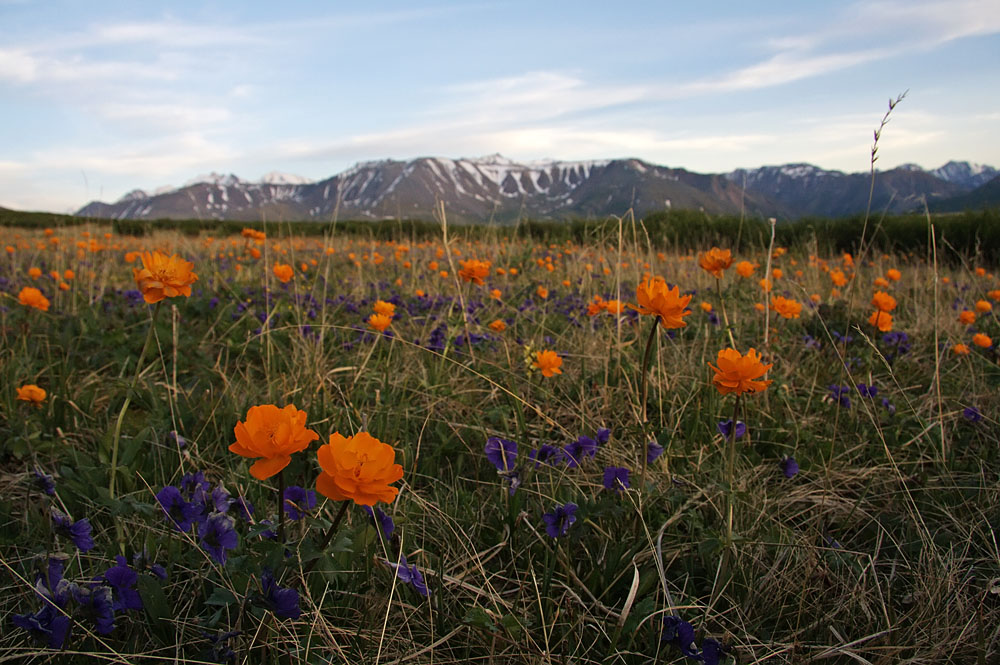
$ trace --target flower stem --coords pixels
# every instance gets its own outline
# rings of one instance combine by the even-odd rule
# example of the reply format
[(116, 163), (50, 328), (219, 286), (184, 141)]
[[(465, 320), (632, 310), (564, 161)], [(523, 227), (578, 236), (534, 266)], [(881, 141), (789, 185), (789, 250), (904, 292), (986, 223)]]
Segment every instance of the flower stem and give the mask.
[(727, 537), (726, 542), (727, 548), (733, 544), (734, 500), (734, 494), (736, 446), (736, 437), (740, 400), (740, 394), (737, 392), (728, 445), (727, 473), (728, 490), (727, 497)]
[[(329, 544), (337, 530), (342, 520), (346, 513), (350, 500), (343, 500), (340, 509), (325, 536), (319, 549), (322, 553)], [(319, 557), (317, 557), (308, 564), (303, 573), (303, 576), (307, 575), (314, 567)]]
[(285, 503), (283, 498), (285, 486), (284, 480), (283, 469), (278, 474), (278, 523), (278, 536), (279, 542), (283, 545), (285, 542), (284, 532), (285, 534)]
[(659, 316), (655, 316), (653, 325), (650, 331), (644, 354), (641, 375), (641, 409), (642, 421), (645, 423), (647, 419), (647, 402), (648, 380), (648, 371), (653, 343), (655, 339), (657, 328), (659, 321)]
[(723, 320), (726, 328), (732, 348), (736, 348), (734, 337), (731, 328), (721, 290), (721, 279), (717, 279), (716, 283), (717, 287), (717, 293), (723, 316)]
[(115, 499), (115, 492), (118, 455), (121, 430), (125, 415), (131, 402), (132, 394), (136, 388), (145, 358), (150, 347), (155, 333), (155, 325), (161, 306), (162, 301), (156, 303), (151, 319), (147, 335), (135, 368), (135, 372), (115, 424), (112, 441), (112, 454), (109, 485), (109, 495), (111, 499)]

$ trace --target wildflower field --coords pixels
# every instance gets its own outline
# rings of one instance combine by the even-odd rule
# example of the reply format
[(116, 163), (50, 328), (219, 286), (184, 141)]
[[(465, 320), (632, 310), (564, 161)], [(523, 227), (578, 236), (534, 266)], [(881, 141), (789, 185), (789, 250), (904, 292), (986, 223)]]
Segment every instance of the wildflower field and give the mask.
[(293, 225), (273, 225), (223, 237), (166, 230), (135, 238), (96, 224), (39, 229), (0, 227), (0, 374), (0, 662), (377, 663), (996, 663), (1000, 657), (1000, 453), (999, 279), (974, 256), (886, 254), (862, 244), (852, 254), (818, 255), (815, 243), (783, 247), (719, 237), (716, 247), (667, 247), (632, 221), (611, 224), (586, 243), (545, 244), (493, 229), (467, 232), (443, 228), (438, 240), (376, 240), (361, 233), (296, 236)]

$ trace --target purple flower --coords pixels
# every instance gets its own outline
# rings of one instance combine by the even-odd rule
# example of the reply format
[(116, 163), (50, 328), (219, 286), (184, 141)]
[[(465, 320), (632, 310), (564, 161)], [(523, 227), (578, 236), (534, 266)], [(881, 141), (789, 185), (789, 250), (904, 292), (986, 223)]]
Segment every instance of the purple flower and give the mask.
[(873, 399), (877, 396), (878, 390), (874, 385), (867, 385), (863, 383), (857, 383), (857, 390), (861, 396)]
[(44, 643), (50, 648), (62, 649), (69, 635), (71, 624), (69, 617), (62, 612), (69, 600), (72, 585), (62, 578), (63, 568), (62, 560), (50, 557), (46, 575), (37, 577), (35, 589), (44, 604), (42, 609), (34, 613), (12, 616), (14, 625), (28, 631), (36, 641)]
[(701, 655), (704, 665), (719, 665), (723, 656), (727, 654), (729, 650), (718, 641), (713, 638), (705, 638), (702, 643), (702, 651)]
[(522, 483), (522, 480), (519, 473), (516, 469), (515, 471), (509, 472), (503, 474), (507, 479), (509, 496), (513, 496)]
[(34, 478), (33, 482), (35, 487), (46, 494), (51, 496), (55, 494), (55, 484), (52, 476), (44, 473), (40, 469), (36, 468), (33, 472)]
[(646, 460), (648, 465), (652, 463), (661, 456), (665, 449), (654, 440), (647, 444)]
[(429, 590), (422, 575), (416, 565), (409, 565), (405, 556), (401, 554), (399, 563), (395, 563), (387, 560), (386, 564), (395, 569), (397, 577), (402, 582), (410, 584), (417, 592), (426, 597), (429, 596)]
[(127, 559), (119, 554), (116, 558), (116, 565), (104, 572), (104, 579), (111, 586), (113, 593), (113, 609), (117, 611), (126, 610), (138, 610), (143, 608), (143, 604), (138, 592), (134, 587), (138, 580), (138, 574), (127, 565)]
[(567, 465), (571, 468), (576, 468), (585, 456), (594, 457), (598, 446), (597, 442), (589, 437), (585, 436), (580, 436), (577, 440), (565, 446), (563, 450), (566, 457)]
[(373, 525), (375, 526), (382, 538), (388, 541), (394, 531), (395, 527), (394, 523), (390, 516), (376, 506), (374, 509), (370, 506), (363, 506), (363, 508), (368, 515)]
[(209, 554), (212, 559), (220, 564), (225, 564), (227, 556), (227, 550), (235, 549), (238, 544), (238, 538), (234, 528), (234, 520), (223, 513), (214, 513), (201, 526), (198, 533), (201, 545)]
[(73, 597), (77, 604), (79, 610), (85, 618), (93, 621), (98, 633), (104, 635), (110, 634), (114, 628), (114, 609), (112, 599), (112, 591), (109, 587), (101, 585), (82, 586), (74, 585), (72, 589)]
[(488, 461), (494, 465), (500, 471), (508, 471), (513, 470), (518, 450), (518, 446), (515, 442), (495, 437), (489, 437), (485, 445), (484, 451)]
[(972, 423), (977, 423), (982, 419), (982, 415), (980, 411), (975, 407), (966, 407), (963, 411), (963, 415), (965, 419)]
[(791, 478), (799, 472), (799, 466), (794, 457), (789, 456), (782, 459), (780, 463), (781, 468), (786, 478)]
[(254, 508), (251, 502), (244, 497), (240, 496), (235, 500), (236, 514), (241, 517), (245, 521), (250, 522), (254, 512)]
[(265, 567), (261, 576), (261, 582), (263, 593), (260, 598), (266, 608), (273, 612), (278, 618), (287, 619), (298, 619), (301, 614), (298, 591), (293, 588), (282, 587), (277, 584), (270, 570)]
[(289, 519), (294, 521), (299, 519), (316, 506), (316, 494), (314, 490), (307, 490), (298, 486), (289, 486), (284, 491), (284, 510)]
[(551, 465), (559, 464), (563, 459), (563, 451), (553, 445), (547, 444), (543, 444), (537, 449), (533, 449), (529, 454), (529, 458), (535, 461), (535, 467), (536, 469), (543, 463)]
[(607, 443), (610, 439), (611, 433), (610, 429), (606, 428), (601, 428), (597, 430), (596, 437), (597, 442), (599, 445), (603, 445)]
[(604, 469), (603, 480), (604, 489), (613, 490), (620, 493), (626, 488), (630, 488), (629, 479), (629, 468), (609, 466)]
[(694, 643), (695, 639), (695, 632), (692, 625), (676, 616), (666, 616), (663, 620), (663, 629), (661, 635), (661, 640), (670, 644), (677, 648), (686, 656), (697, 660), (701, 660), (701, 656)]
[(803, 340), (805, 347), (809, 349), (817, 350), (821, 349), (822, 345), (820, 341), (816, 339), (809, 335), (804, 335)]
[(890, 416), (895, 415), (896, 409), (894, 405), (890, 403), (890, 400), (886, 397), (882, 397), (881, 402), (882, 406), (887, 410)]
[(851, 402), (848, 395), (851, 391), (849, 386), (840, 386), (832, 383), (829, 387), (831, 401), (839, 403), (842, 408), (851, 408)]
[[(728, 419), (717, 423), (717, 429), (727, 441), (733, 434), (732, 419)], [(743, 437), (746, 433), (747, 429), (745, 423), (737, 421), (735, 432), (735, 437), (738, 439)]]
[(94, 547), (94, 543), (91, 537), (91, 526), (87, 518), (72, 522), (68, 516), (57, 509), (52, 508), (51, 513), (53, 525), (56, 533), (70, 539), (79, 550), (86, 552)]
[(577, 504), (573, 503), (568, 503), (562, 506), (556, 506), (551, 512), (543, 514), (543, 520), (546, 526), (546, 530), (548, 535), (553, 538), (557, 538), (566, 535), (570, 526), (576, 521), (576, 512), (578, 508)]
[(202, 513), (202, 507), (196, 504), (185, 501), (179, 489), (174, 486), (165, 486), (156, 496), (157, 500), (168, 519), (180, 531), (185, 532), (190, 530), (192, 524)]

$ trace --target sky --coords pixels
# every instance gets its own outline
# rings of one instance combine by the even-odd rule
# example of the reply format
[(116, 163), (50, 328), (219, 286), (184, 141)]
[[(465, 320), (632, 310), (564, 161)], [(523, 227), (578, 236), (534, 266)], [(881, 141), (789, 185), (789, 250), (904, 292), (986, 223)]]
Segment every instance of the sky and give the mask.
[(252, 181), (273, 170), (323, 180), (361, 161), (429, 156), (474, 157), (498, 153), (516, 161), (635, 158), (709, 174), (756, 166), (804, 162), (849, 172), (869, 170), (873, 135), (893, 99), (906, 91), (879, 140), (879, 169), (912, 162), (931, 169), (954, 159), (1000, 166), (1000, 4), (995, 0), (907, 0), (732, 2), (519, 2), (450, 2), (445, 0), (356, 3), (310, 2), (0, 1), (0, 207), (72, 213), (91, 200), (114, 201), (131, 190), (178, 186), (201, 174), (218, 171)]

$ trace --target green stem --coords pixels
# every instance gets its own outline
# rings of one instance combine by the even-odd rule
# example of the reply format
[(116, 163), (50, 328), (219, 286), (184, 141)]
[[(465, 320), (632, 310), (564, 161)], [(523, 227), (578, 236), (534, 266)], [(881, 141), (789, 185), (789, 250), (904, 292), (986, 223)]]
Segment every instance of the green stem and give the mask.
[(151, 319), (147, 335), (135, 368), (135, 372), (115, 424), (112, 442), (112, 454), (109, 485), (109, 495), (111, 499), (115, 499), (115, 491), (117, 471), (117, 466), (121, 429), (125, 415), (131, 402), (132, 394), (136, 388), (145, 358), (150, 347), (155, 333), (155, 325), (162, 301), (156, 303)]
[(647, 402), (648, 380), (648, 370), (652, 348), (660, 318), (659, 316), (655, 316), (653, 325), (648, 338), (644, 354), (641, 375), (641, 411), (643, 424), (647, 419)]
[(278, 519), (279, 523), (278, 528), (278, 539), (283, 546), (285, 542), (285, 509), (283, 496), (285, 487), (284, 481), (283, 468), (278, 474)]
[[(319, 549), (321, 553), (326, 549), (333, 537), (346, 513), (350, 500), (345, 500), (341, 502), (341, 507), (325, 537)], [(304, 578), (314, 567), (319, 556), (308, 564), (303, 573)]]
[(736, 445), (736, 435), (740, 401), (740, 394), (737, 393), (731, 426), (729, 440), (729, 446), (727, 464), (727, 480), (728, 484), (727, 503), (727, 538), (726, 542), (727, 548), (733, 544), (734, 500), (734, 496)]
[(721, 289), (721, 280), (717, 278), (717, 292), (725, 326), (729, 337), (730, 343), (732, 348), (736, 348), (734, 338), (728, 317), (725, 305), (725, 301), (723, 299)]

